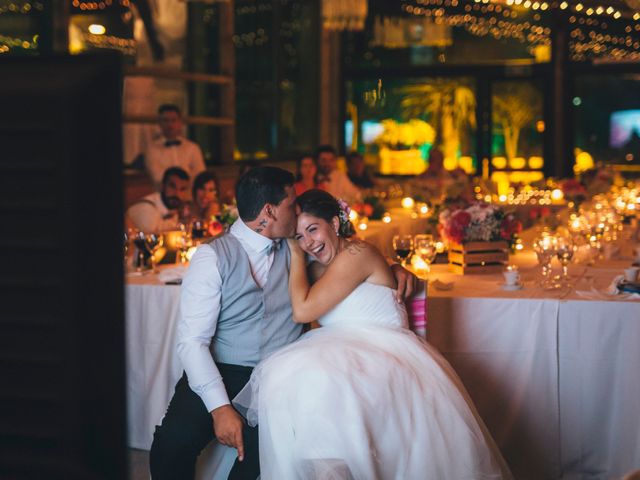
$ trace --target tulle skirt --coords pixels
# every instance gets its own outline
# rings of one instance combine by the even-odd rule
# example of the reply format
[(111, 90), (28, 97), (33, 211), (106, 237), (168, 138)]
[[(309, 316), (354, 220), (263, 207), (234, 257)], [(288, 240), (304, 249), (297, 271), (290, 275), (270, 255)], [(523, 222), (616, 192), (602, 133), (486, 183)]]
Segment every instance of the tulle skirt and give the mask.
[(296, 342), (282, 349), (258, 365), (245, 389), (234, 399), (234, 403), (252, 425), (259, 424), (261, 478), (265, 480), (394, 479), (488, 479), (511, 478), (507, 467), (455, 372), (439, 353), (408, 330), (388, 328), (332, 325), (311, 331)]

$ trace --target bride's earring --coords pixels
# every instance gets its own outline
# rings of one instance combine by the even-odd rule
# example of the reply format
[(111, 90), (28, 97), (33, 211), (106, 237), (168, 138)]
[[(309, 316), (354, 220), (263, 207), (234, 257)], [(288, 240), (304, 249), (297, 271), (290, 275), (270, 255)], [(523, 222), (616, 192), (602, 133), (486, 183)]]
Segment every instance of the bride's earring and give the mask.
[(340, 236), (339, 231), (340, 230), (336, 230), (335, 232), (337, 237), (338, 236), (339, 237)]

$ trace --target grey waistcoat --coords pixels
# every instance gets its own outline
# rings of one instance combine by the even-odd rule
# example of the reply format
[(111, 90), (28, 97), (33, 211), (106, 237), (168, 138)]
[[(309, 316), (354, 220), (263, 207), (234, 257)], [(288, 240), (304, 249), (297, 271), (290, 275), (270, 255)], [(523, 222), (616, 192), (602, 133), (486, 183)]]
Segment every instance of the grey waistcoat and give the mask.
[(216, 252), (218, 269), (222, 278), (221, 295), (221, 309), (218, 319), (217, 328), (210, 347), (213, 357), (216, 362), (248, 366), (253, 366), (274, 351), (296, 340), (301, 334), (302, 326), (293, 322), (288, 286), (290, 254), (286, 241), (282, 241), (279, 249), (275, 251), (273, 263), (269, 272), (267, 282), (263, 289), (258, 286), (253, 278), (248, 257), (240, 243), (233, 235), (225, 234), (209, 242), (210, 247)]

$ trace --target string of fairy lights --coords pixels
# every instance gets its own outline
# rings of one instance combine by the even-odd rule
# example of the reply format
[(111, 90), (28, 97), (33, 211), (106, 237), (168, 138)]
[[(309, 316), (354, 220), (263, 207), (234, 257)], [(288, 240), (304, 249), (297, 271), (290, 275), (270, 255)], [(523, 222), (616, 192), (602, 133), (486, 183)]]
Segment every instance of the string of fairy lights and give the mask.
[(471, 34), (479, 37), (490, 36), (497, 40), (510, 39), (527, 44), (527, 49), (533, 56), (538, 47), (543, 46), (548, 47), (551, 42), (551, 20), (550, 13), (560, 11), (569, 25), (569, 46), (572, 61), (580, 61), (598, 58), (629, 61), (640, 60), (640, 12), (633, 12), (616, 5), (593, 5), (582, 2), (513, 0), (402, 0), (400, 7), (401, 11), (414, 16), (429, 17), (437, 24), (443, 24), (453, 27), (461, 27)]

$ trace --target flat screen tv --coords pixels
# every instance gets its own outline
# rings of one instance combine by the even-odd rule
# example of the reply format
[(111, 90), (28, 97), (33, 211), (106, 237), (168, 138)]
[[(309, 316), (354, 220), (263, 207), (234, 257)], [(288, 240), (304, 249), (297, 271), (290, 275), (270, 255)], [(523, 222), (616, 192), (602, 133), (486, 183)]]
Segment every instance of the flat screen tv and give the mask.
[(640, 109), (636, 109), (632, 110), (625, 110), (612, 113), (610, 119), (610, 147), (615, 148), (622, 148), (632, 140), (635, 132), (635, 137), (640, 137)]

